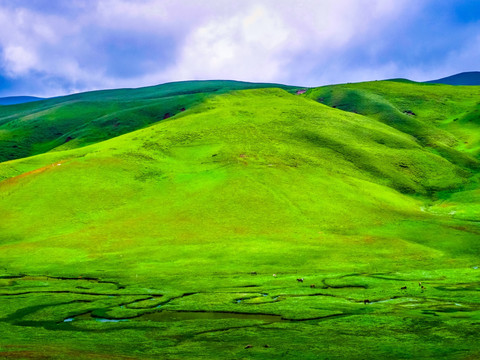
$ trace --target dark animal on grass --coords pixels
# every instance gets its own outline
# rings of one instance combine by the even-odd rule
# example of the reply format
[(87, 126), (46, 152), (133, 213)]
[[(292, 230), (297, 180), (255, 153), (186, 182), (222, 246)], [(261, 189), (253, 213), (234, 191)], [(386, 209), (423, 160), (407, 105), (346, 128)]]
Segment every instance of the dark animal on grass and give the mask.
[(253, 275), (257, 275), (257, 272), (254, 271), (249, 274)]
[(407, 288), (408, 287), (405, 286), (401, 287), (401, 290), (406, 290)]
[(364, 304), (369, 304), (370, 302), (370, 300), (366, 299), (362, 302), (364, 302)]
[(315, 288), (316, 287), (315, 284), (311, 284), (310, 287), (311, 288)]
[(248, 349), (253, 347), (253, 345), (247, 345), (246, 344), (245, 349)]
[(297, 278), (297, 280), (296, 278), (297, 282), (302, 282), (303, 284), (304, 279), (302, 278)]

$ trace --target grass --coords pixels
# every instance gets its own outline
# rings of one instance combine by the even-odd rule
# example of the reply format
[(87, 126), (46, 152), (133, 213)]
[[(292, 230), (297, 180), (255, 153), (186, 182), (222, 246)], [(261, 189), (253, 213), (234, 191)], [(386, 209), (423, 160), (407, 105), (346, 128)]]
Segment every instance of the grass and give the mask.
[(475, 86), (454, 86), (390, 81), (328, 86), (309, 90), (305, 95), (311, 98), (346, 111), (355, 112), (374, 118), (405, 133), (412, 135), (421, 144), (431, 148), (449, 160), (467, 167), (478, 169), (479, 129), (478, 124), (475, 120), (479, 104), (478, 100), (479, 88)]
[[(104, 119), (118, 116), (118, 95), (126, 101), (144, 101), (152, 89), (76, 95), (76, 104), (67, 111), (92, 111), (92, 120), (85, 131), (85, 143), (52, 149), (36, 142), (38, 155), (0, 162), (0, 307), (0, 329), (5, 335), (0, 342), (0, 355), (9, 358), (68, 358), (78, 351), (78, 358), (307, 358), (476, 358), (480, 352), (476, 339), (480, 318), (478, 294), (480, 280), (477, 152), (460, 144), (467, 134), (471, 142), (479, 133), (472, 124), (471, 132), (462, 130), (462, 123), (474, 124), (478, 88), (451, 90), (449, 86), (388, 82), (375, 82), (311, 89), (303, 96), (276, 88), (223, 91), (215, 95), (186, 94), (170, 83), (172, 100), (192, 101), (191, 106), (167, 119), (152, 120), (153, 112), (163, 113), (165, 97), (151, 99), (151, 114), (143, 106), (126, 109), (125, 118), (151, 118), (122, 136), (110, 135), (90, 106), (92, 101), (106, 101)], [(32, 112), (31, 104), (12, 106), (10, 123), (21, 123), (21, 112)], [(63, 104), (51, 121), (67, 122)]]
[[(127, 89), (96, 91), (49, 99), (43, 101), (13, 106), (0, 106), (0, 161), (30, 156), (50, 151), (76, 148), (112, 138), (147, 126), (174, 115), (201, 102), (209, 96), (240, 89), (269, 87), (273, 84), (251, 83), (232, 81), (186, 81), (136, 89)], [(293, 87), (278, 85), (293, 92)]]

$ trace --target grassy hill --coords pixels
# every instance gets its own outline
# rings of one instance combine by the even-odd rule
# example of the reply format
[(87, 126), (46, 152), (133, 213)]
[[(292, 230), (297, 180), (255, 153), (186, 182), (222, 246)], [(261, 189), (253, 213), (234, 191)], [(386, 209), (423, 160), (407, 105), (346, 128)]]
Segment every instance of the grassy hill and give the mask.
[[(272, 84), (258, 84), (232, 81), (190, 81), (164, 84), (145, 88), (96, 91), (49, 99), (21, 105), (0, 107), (0, 161), (30, 156), (50, 151), (76, 148), (108, 139), (149, 125), (174, 115), (202, 101), (211, 94), (219, 94), (233, 90), (263, 87), (271, 87)], [(295, 89), (292, 87), (278, 85), (286, 89)]]
[(478, 100), (479, 92), (479, 87), (456, 87), (415, 83), (409, 82), (386, 81), (384, 82), (373, 82), (328, 86), (309, 90), (306, 96), (333, 107), (371, 117), (414, 137), (419, 144), (429, 148), (455, 163), (468, 168), (478, 168), (478, 161), (480, 149), (480, 125), (478, 121), (479, 108), (480, 104)]
[[(296, 96), (293, 88), (226, 82), (173, 84), (145, 89), (111, 91), (74, 95), (73, 100), (53, 100), (11, 107), (2, 119), (32, 143), (25, 154), (37, 154), (0, 163), (0, 305), (2, 309), (0, 355), (9, 357), (92, 358), (200, 358), (320, 358), (458, 358), (458, 353), (474, 358), (480, 351), (476, 336), (480, 319), (479, 282), (480, 226), (478, 130), (476, 123), (479, 89), (398, 82), (375, 82), (315, 88)], [(40, 130), (47, 121), (38, 105), (44, 107), (56, 129), (64, 124), (79, 140), (57, 145), (36, 139), (29, 122), (37, 115)], [(123, 119), (124, 135), (111, 132), (111, 119)], [(76, 123), (77, 114), (93, 119)], [(167, 110), (173, 116), (159, 119)], [(41, 129), (42, 139), (51, 138)]]

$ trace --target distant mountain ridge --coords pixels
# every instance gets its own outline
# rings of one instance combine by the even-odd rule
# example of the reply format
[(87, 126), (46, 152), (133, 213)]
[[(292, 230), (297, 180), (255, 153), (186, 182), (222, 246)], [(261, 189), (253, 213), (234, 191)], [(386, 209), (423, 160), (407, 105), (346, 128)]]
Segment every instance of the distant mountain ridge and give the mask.
[(0, 100), (0, 105), (12, 105), (26, 103), (35, 101), (44, 100), (44, 98), (35, 97), (29, 96), (11, 96), (9, 97), (1, 97)]
[(425, 83), (432, 83), (452, 85), (480, 85), (480, 71), (474, 72), (465, 72), (457, 74), (443, 78), (435, 80), (428, 81)]

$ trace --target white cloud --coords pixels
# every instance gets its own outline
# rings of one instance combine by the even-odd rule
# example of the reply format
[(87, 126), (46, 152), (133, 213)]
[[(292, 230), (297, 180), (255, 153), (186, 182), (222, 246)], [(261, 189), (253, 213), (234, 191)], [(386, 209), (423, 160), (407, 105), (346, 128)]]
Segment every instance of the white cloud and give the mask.
[(21, 46), (7, 46), (4, 50), (4, 65), (8, 74), (13, 76), (13, 77), (26, 74), (29, 71), (35, 68), (38, 61), (36, 54), (32, 51)]
[(27, 74), (30, 70), (39, 71), (45, 70), (45, 64), (49, 63), (50, 59), (44, 56), (43, 51), (46, 47), (51, 46), (59, 42), (63, 29), (68, 28), (63, 20), (49, 16), (40, 15), (25, 9), (13, 10), (4, 9), (0, 8), (0, 46), (3, 50), (3, 66), (7, 75), (15, 77)]
[[(391, 43), (391, 36), (417, 19), (424, 5), (432, 0), (260, 0), (229, 1), (225, 0), (112, 0), (90, 1), (74, 1), (62, 12), (49, 13), (43, 9), (0, 6), (0, 56), (3, 76), (28, 78), (29, 74), (40, 74), (64, 87), (64, 91), (85, 90), (100, 88), (150, 85), (167, 81), (214, 78), (277, 82), (304, 85), (314, 85), (344, 81), (357, 81), (377, 78), (428, 74), (428, 69), (402, 63), (403, 59), (382, 59), (398, 46)], [(480, 47), (474, 44), (459, 52), (445, 55), (444, 69), (452, 69), (455, 57), (472, 67), (479, 54), (475, 49)]]
[(258, 81), (272, 81), (280, 77), (284, 64), (288, 62), (290, 54), (296, 47), (296, 30), (282, 20), (278, 15), (261, 5), (256, 5), (245, 11), (241, 12), (233, 16), (212, 20), (194, 30), (186, 40), (179, 55), (179, 59), (175, 67), (168, 71), (173, 78), (182, 79), (219, 78), (254, 79)]
[[(322, 74), (313, 79), (307, 77), (317, 68), (333, 68), (339, 61), (335, 58), (351, 46), (358, 46), (363, 43), (367, 46), (369, 41), (389, 26), (392, 18), (397, 18), (405, 13), (408, 8), (411, 14), (415, 7), (412, 0), (322, 0), (299, 0), (295, 2), (280, 0), (249, 1), (244, 0), (241, 7), (231, 11), (233, 14), (213, 18), (191, 32), (182, 46), (176, 65), (168, 71), (169, 76), (174, 79), (231, 78), (254, 81), (270, 81), (306, 84), (326, 78)], [(386, 68), (393, 69), (390, 63)]]

